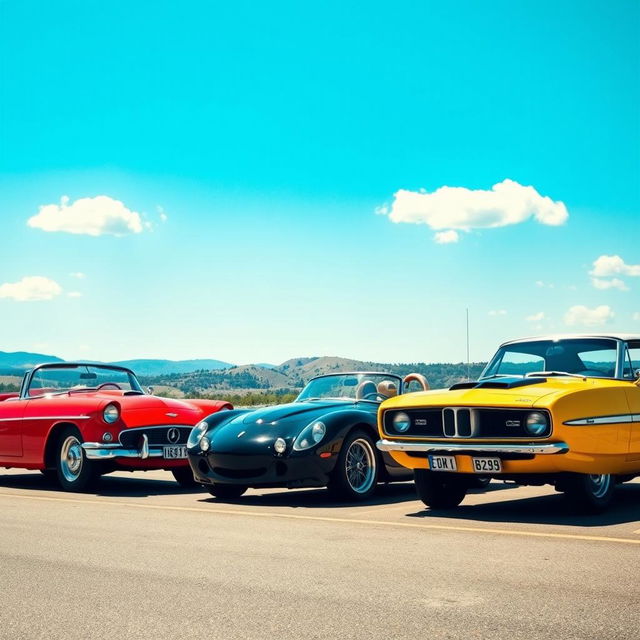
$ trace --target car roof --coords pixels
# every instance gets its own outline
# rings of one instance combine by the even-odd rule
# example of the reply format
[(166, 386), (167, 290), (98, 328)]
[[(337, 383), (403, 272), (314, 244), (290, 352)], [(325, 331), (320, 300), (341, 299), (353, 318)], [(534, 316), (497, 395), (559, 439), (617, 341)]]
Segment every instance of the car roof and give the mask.
[(526, 342), (548, 340), (581, 339), (611, 339), (623, 341), (633, 341), (640, 340), (640, 334), (635, 334), (615, 333), (610, 333), (575, 334), (554, 334), (534, 336), (506, 341), (500, 345), (501, 347), (506, 345)]

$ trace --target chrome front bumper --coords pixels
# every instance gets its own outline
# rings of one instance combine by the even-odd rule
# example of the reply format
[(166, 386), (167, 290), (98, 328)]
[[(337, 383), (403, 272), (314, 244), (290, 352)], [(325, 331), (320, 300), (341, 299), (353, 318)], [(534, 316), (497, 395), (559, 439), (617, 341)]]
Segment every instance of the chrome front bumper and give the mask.
[(421, 452), (439, 452), (465, 454), (517, 454), (534, 455), (563, 454), (569, 451), (568, 445), (563, 442), (540, 444), (517, 444), (513, 443), (501, 444), (430, 442), (401, 442), (386, 440), (377, 441), (377, 448), (382, 451)]
[(163, 457), (163, 447), (156, 447), (150, 448), (147, 435), (143, 434), (140, 449), (127, 449), (116, 443), (112, 444), (92, 442), (86, 442), (81, 445), (84, 451), (86, 458), (92, 460), (105, 460), (118, 457), (147, 459), (151, 457)]

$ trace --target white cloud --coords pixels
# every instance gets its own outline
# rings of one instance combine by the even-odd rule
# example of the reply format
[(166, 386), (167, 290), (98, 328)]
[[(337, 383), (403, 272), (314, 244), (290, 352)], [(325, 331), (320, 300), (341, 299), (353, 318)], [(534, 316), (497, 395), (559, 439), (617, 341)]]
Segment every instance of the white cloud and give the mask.
[(633, 314), (633, 320), (638, 321), (640, 321), (640, 312), (637, 312)]
[(566, 313), (564, 317), (565, 325), (572, 326), (580, 325), (592, 327), (597, 326), (602, 326), (611, 320), (615, 315), (611, 308), (607, 305), (601, 305), (591, 309), (583, 305), (574, 305)]
[(396, 192), (391, 206), (384, 205), (376, 209), (377, 213), (388, 216), (392, 222), (399, 223), (425, 224), (435, 231), (454, 230), (468, 231), (478, 228), (493, 228), (522, 223), (532, 217), (542, 224), (554, 226), (563, 224), (568, 218), (568, 212), (564, 203), (539, 194), (532, 186), (525, 186), (506, 178), (503, 182), (494, 185), (491, 190), (474, 190), (463, 187), (453, 187), (443, 186), (430, 193), (424, 190), (416, 191), (401, 189)]
[(72, 277), (79, 279), (83, 279), (87, 276), (84, 273), (80, 272), (73, 272), (69, 274)]
[(536, 313), (526, 317), (526, 321), (532, 323), (540, 323), (541, 321), (545, 319), (545, 313), (541, 311), (541, 312)]
[(614, 289), (612, 288), (618, 289), (622, 291), (626, 291), (629, 289), (624, 282), (618, 278), (606, 279), (602, 279), (593, 277), (591, 280), (594, 287), (601, 290)]
[(620, 275), (636, 277), (640, 276), (640, 265), (632, 265), (626, 264), (620, 256), (616, 255), (602, 255), (594, 261), (592, 270), (589, 274), (595, 277), (608, 277)]
[(49, 300), (59, 295), (63, 291), (58, 283), (48, 278), (40, 276), (28, 276), (15, 283), (5, 283), (0, 286), (0, 298), (9, 298), (18, 301), (30, 301)]
[(443, 244), (454, 243), (458, 242), (459, 238), (458, 232), (454, 230), (449, 230), (447, 231), (437, 232), (435, 235), (435, 242), (439, 244)]
[(489, 310), (488, 315), (493, 317), (498, 316), (503, 316), (507, 315), (507, 311), (503, 309), (499, 310)]
[(157, 207), (157, 211), (159, 215), (161, 222), (165, 222), (168, 220), (168, 216), (162, 206), (158, 205)]
[(67, 297), (73, 298), (77, 298), (82, 297), (82, 293), (77, 291), (71, 291), (67, 293)]
[(51, 232), (60, 231), (75, 234), (83, 234), (93, 236), (108, 235), (121, 236), (132, 233), (141, 233), (145, 227), (140, 214), (127, 208), (122, 202), (105, 195), (100, 195), (92, 198), (81, 198), (70, 204), (68, 196), (63, 196), (59, 204), (50, 204), (39, 207), (39, 212), (28, 220), (28, 226)]

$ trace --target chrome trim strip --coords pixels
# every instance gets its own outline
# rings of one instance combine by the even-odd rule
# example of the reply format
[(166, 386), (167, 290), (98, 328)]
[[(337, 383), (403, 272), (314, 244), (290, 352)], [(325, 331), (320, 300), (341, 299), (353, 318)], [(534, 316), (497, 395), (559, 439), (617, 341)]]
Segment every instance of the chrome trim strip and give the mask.
[(0, 418), (0, 422), (21, 420), (19, 421), (32, 420), (83, 420), (91, 418), (87, 415), (81, 415), (77, 416), (36, 416), (30, 417), (30, 416), (10, 418)]
[[(107, 444), (96, 442), (86, 442), (81, 445), (87, 459), (94, 460), (105, 460), (115, 458), (137, 458), (141, 459), (156, 458), (163, 458), (164, 454), (164, 446), (158, 447), (147, 447), (145, 450), (144, 444), (140, 450), (136, 449), (127, 449), (115, 444)], [(164, 445), (167, 446), (187, 446), (185, 445)]]
[(399, 442), (387, 440), (377, 441), (377, 448), (382, 451), (429, 452), (433, 451), (459, 453), (486, 453), (525, 454), (532, 455), (563, 454), (569, 451), (568, 445), (563, 442), (540, 444), (499, 444), (465, 443), (453, 444), (449, 442), (436, 443), (418, 442)]
[(589, 417), (566, 421), (562, 424), (569, 426), (588, 426), (610, 424), (616, 424), (640, 422), (640, 414), (618, 414), (620, 415)]

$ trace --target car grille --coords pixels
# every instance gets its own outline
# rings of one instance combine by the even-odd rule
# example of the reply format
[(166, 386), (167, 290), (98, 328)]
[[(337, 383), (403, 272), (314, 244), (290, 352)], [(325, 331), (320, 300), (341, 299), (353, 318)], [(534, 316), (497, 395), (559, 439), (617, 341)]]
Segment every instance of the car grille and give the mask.
[[(385, 433), (391, 436), (428, 437), (437, 438), (534, 438), (526, 431), (526, 418), (533, 410), (459, 407), (445, 407), (426, 409), (410, 409), (399, 411), (385, 411), (383, 418), (383, 426)], [(407, 431), (399, 432), (394, 428), (393, 419), (400, 412), (407, 414), (410, 419), (410, 425)], [(547, 431), (535, 437), (541, 438), (550, 436), (551, 430), (550, 416), (546, 411), (534, 410), (538, 412), (547, 416), (549, 423)]]
[[(126, 448), (135, 449), (141, 447), (142, 436), (147, 435), (149, 446), (158, 446), (185, 445), (192, 429), (190, 426), (178, 425), (164, 425), (162, 426), (126, 429), (119, 434), (119, 441), (122, 446)], [(177, 430), (179, 435), (176, 441), (173, 429)], [(172, 440), (168, 439), (170, 435), (174, 436)]]

